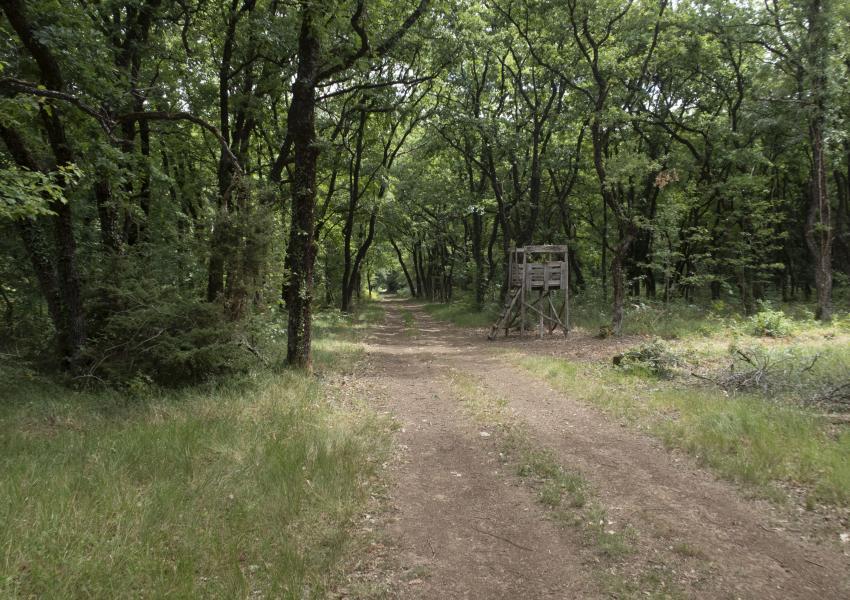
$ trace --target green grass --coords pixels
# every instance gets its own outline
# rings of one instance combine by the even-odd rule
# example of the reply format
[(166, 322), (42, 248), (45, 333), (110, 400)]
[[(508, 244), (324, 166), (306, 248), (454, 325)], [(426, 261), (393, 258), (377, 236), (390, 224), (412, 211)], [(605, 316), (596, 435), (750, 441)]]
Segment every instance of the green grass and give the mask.
[(629, 579), (606, 572), (600, 573), (599, 577), (603, 580), (609, 595), (613, 598), (637, 598), (655, 600), (683, 600), (690, 597), (674, 581), (675, 571), (663, 565), (654, 564), (651, 568), (643, 572), (636, 579)]
[(408, 310), (402, 310), (401, 315), (404, 327), (404, 334), (408, 336), (414, 336), (418, 335), (418, 329), (414, 313)]
[[(350, 372), (355, 364), (364, 356), (364, 348), (359, 342), (367, 328), (377, 323), (384, 322), (385, 310), (375, 301), (365, 301), (358, 304), (352, 314), (345, 314), (337, 310), (324, 310), (315, 315), (313, 325), (314, 340), (312, 346), (314, 366), (318, 372)], [(285, 324), (280, 327), (285, 332)], [(279, 364), (283, 363), (282, 356)]]
[[(389, 451), (391, 424), (352, 402), (339, 406), (324, 380), (298, 372), (266, 372), (177, 392), (146, 390), (136, 396), (110, 391), (75, 393), (20, 368), (0, 370), (0, 578), (0, 597), (93, 598), (172, 597), (234, 598), (239, 597), (322, 598), (334, 587), (343, 565), (361, 542), (353, 528), (369, 497), (372, 482)], [(318, 370), (332, 371), (352, 365), (361, 351), (355, 342), (326, 335), (316, 343)]]
[(467, 299), (462, 299), (455, 302), (443, 304), (425, 304), (423, 309), (436, 319), (449, 322), (460, 327), (479, 328), (492, 326), (498, 315), (498, 309), (491, 304), (481, 311), (476, 310), (472, 302)]
[(850, 431), (833, 432), (823, 419), (812, 412), (786, 403), (773, 401), (755, 394), (728, 395), (720, 390), (685, 384), (681, 380), (667, 382), (635, 372), (621, 372), (606, 365), (570, 362), (550, 357), (524, 357), (519, 359), (522, 366), (571, 396), (588, 402), (612, 414), (647, 428), (660, 437), (670, 446), (686, 450), (727, 478), (753, 486), (765, 495), (779, 497), (775, 484), (790, 483), (804, 487), (809, 492), (809, 501), (848, 506), (850, 502)]
[[(722, 318), (705, 306), (674, 302), (667, 304), (657, 302), (635, 301), (626, 303), (624, 314), (623, 331), (624, 335), (645, 335), (671, 339), (682, 337), (711, 335), (720, 331), (726, 326)], [(584, 298), (578, 296), (571, 304), (571, 321), (572, 325), (594, 334), (605, 328), (610, 328), (611, 320), (610, 303), (593, 297)]]
[(341, 338), (349, 341), (355, 341), (359, 340), (363, 332), (369, 327), (384, 320), (385, 316), (385, 309), (376, 301), (367, 300), (359, 303), (349, 315), (336, 309), (324, 309), (314, 315), (313, 324), (313, 336), (318, 342), (328, 338), (337, 339)]
[[(726, 324), (722, 319), (709, 313), (705, 307), (675, 303), (665, 306), (659, 303), (648, 304), (642, 303), (628, 303), (624, 324), (624, 333), (630, 335), (653, 335), (665, 338), (674, 338), (691, 335), (708, 335), (721, 331)], [(499, 309), (495, 304), (489, 304), (481, 311), (476, 310), (474, 304), (465, 296), (459, 300), (444, 304), (425, 304), (424, 309), (435, 318), (463, 327), (478, 328), (491, 326), (497, 320)], [(595, 302), (588, 299), (581, 299), (577, 302), (571, 303), (571, 325), (595, 333), (610, 325), (610, 309), (606, 303)]]
[[(626, 303), (623, 330), (624, 335), (650, 336), (671, 339), (726, 337), (730, 334), (762, 336), (781, 332), (781, 327), (777, 329), (772, 325), (777, 324), (787, 327), (787, 334), (816, 336), (845, 334), (850, 332), (850, 314), (845, 307), (837, 307), (833, 323), (825, 325), (814, 321), (810, 304), (799, 302), (780, 304), (774, 309), (766, 302), (761, 316), (746, 317), (741, 314), (736, 303), (729, 304), (722, 301), (693, 303), (676, 300), (666, 303), (656, 300), (628, 298)], [(435, 318), (463, 327), (479, 328), (492, 326), (498, 316), (499, 306), (489, 302), (482, 311), (477, 311), (469, 295), (460, 295), (456, 301), (444, 304), (425, 304), (425, 310)], [(593, 334), (610, 328), (611, 319), (610, 300), (602, 300), (598, 293), (587, 292), (572, 298), (570, 309), (571, 325)]]

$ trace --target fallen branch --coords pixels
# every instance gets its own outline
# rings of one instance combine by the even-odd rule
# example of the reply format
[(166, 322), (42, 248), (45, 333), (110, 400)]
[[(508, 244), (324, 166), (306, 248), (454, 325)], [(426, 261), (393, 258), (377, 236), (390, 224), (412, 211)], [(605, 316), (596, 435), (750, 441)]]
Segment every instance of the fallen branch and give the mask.
[(533, 549), (519, 544), (505, 537), (478, 528), (474, 526), (471, 526), (472, 529), (477, 532), (483, 534), (488, 535), (495, 538), (505, 542), (519, 549), (526, 550), (524, 551), (534, 552)]

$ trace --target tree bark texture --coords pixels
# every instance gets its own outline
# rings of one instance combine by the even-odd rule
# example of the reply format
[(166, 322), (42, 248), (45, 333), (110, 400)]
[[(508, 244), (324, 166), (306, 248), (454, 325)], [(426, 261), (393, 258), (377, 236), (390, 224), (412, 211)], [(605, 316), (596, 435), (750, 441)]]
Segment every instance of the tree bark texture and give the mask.
[(314, 8), (309, 4), (304, 4), (299, 39), (299, 53), (297, 73), (288, 118), (288, 130), (292, 137), (295, 158), (291, 187), (291, 224), (288, 251), (290, 270), (287, 288), (288, 330), (287, 363), (293, 366), (311, 370), (311, 326), (314, 265), (316, 250), (313, 233), (315, 225), (316, 172), (319, 151), (316, 143), (315, 120), (315, 92), (320, 63), (321, 44), (314, 20)]

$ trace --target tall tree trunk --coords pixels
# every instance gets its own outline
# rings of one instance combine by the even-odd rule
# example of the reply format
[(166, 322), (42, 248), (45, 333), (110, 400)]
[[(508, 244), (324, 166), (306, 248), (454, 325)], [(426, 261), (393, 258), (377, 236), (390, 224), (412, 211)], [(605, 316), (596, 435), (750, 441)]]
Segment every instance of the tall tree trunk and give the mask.
[(829, 323), (832, 317), (832, 256), (833, 234), (830, 203), (827, 185), (827, 170), (824, 145), (824, 135), (827, 107), (827, 85), (828, 27), (825, 0), (810, 0), (808, 8), (808, 30), (806, 60), (808, 72), (808, 81), (812, 96), (812, 106), (809, 127), (809, 133), (812, 155), (812, 171), (810, 189), (810, 200), (805, 233), (806, 240), (815, 262), (815, 282), (817, 297), (816, 319)]
[(850, 276), (850, 143), (845, 142), (843, 149), (844, 154), (842, 166), (844, 170), (837, 168), (834, 172), (834, 176), (838, 198), (834, 230), (835, 246), (835, 266)]
[(814, 276), (817, 295), (817, 306), (814, 318), (824, 322), (832, 321), (832, 256), (833, 234), (831, 223), (831, 213), (827, 187), (824, 151), (823, 131), (819, 123), (812, 123), (810, 130), (813, 158), (813, 167), (808, 215), (805, 233), (807, 244), (814, 257), (815, 269)]
[(105, 248), (114, 253), (120, 253), (123, 245), (123, 239), (118, 226), (118, 212), (115, 200), (113, 197), (111, 185), (107, 176), (103, 175), (95, 182), (94, 189), (95, 198), (100, 225), (101, 241)]
[[(54, 234), (56, 247), (57, 281), (63, 312), (65, 346), (62, 350), (69, 365), (73, 367), (77, 361), (81, 349), (86, 339), (86, 320), (82, 302), (81, 283), (76, 261), (76, 242), (74, 236), (71, 204), (56, 201), (50, 205), (56, 215), (54, 219)], [(6, 0), (1, 6), (10, 24), (38, 65), (43, 84), (50, 90), (64, 91), (64, 81), (58, 62), (48, 46), (43, 43), (30, 22), (24, 4), (21, 0)], [(49, 114), (43, 107), (40, 111), (40, 117), (44, 126), (51, 149), (58, 165), (63, 166), (73, 164), (73, 154), (66, 136), (59, 107), (53, 107)]]
[[(217, 173), (218, 191), (216, 218), (213, 225), (209, 262), (208, 266), (207, 301), (211, 302), (216, 301), (225, 290), (225, 258), (229, 251), (227, 244), (229, 236), (228, 230), (230, 226), (230, 213), (229, 191), (233, 176), (233, 165), (228, 155), (223, 150), (219, 157)], [(230, 87), (231, 65), (237, 26), (241, 13), (237, 10), (238, 0), (232, 0), (228, 15), (221, 60), (219, 65), (218, 88), (219, 128), (224, 141), (231, 144), (230, 109)]]
[[(58, 280), (53, 258), (55, 250), (45, 237), (39, 223), (47, 219), (22, 219), (17, 222), (19, 233), (34, 270), (40, 289), (47, 305), (49, 315), (57, 333), (60, 356), (69, 356), (72, 351)], [(20, 166), (33, 171), (40, 170), (40, 167), (16, 130), (0, 125), (0, 136), (16, 163)]]
[(342, 297), (341, 302), (341, 310), (346, 313), (350, 310), (352, 282), (356, 275), (356, 271), (353, 267), (352, 246), (352, 239), (356, 212), (360, 197), (360, 175), (364, 143), (364, 135), (368, 114), (365, 110), (361, 110), (356, 135), (355, 150), (350, 162), (350, 178), (349, 199), (343, 229), (343, 272), (341, 286)]
[(495, 277), (497, 262), (494, 256), (494, 250), (499, 228), (499, 220), (498, 216), (494, 216), (492, 228), (488, 243), (487, 252), (487, 260), (488, 264), (487, 281), (488, 285), (494, 281)]
[(603, 222), (601, 236), (600, 269), (601, 282), (603, 301), (607, 300), (608, 296), (607, 263), (608, 235), (608, 207), (603, 197), (602, 207), (603, 209)]
[[(70, 203), (52, 202), (51, 209), (56, 213), (54, 230), (57, 258), (59, 287), (65, 312), (67, 339), (67, 352), (66, 357), (71, 368), (76, 366), (80, 351), (86, 340), (86, 321), (82, 297), (82, 285), (77, 265), (76, 244), (73, 228), (73, 217)], [(73, 156), (58, 111), (54, 108), (53, 113), (48, 115), (42, 108), (42, 116), (52, 149), (59, 165), (69, 165), (73, 163)]]
[(482, 246), (483, 240), (483, 213), (477, 208), (472, 211), (472, 250), (474, 265), (475, 263), (474, 282), (475, 304), (476, 310), (481, 310), (483, 307), (486, 288), (486, 276), (484, 271), (483, 250)]
[(287, 287), (288, 333), (287, 362), (293, 366), (308, 369), (312, 369), (311, 352), (311, 326), (314, 264), (316, 252), (313, 233), (315, 224), (316, 173), (319, 150), (316, 143), (315, 122), (315, 90), (319, 69), (321, 44), (314, 20), (314, 7), (305, 2), (302, 6), (302, 20), (299, 34), (298, 65), (287, 123), (288, 133), (293, 140), (294, 156), (294, 166), (291, 187), (291, 224), (287, 255), (290, 259), (290, 273)]
[(613, 254), (611, 264), (611, 280), (613, 292), (612, 305), (612, 333), (615, 335), (621, 335), (624, 317), (625, 285), (624, 279), (624, 262), (626, 251), (626, 247), (619, 243)]
[(428, 297), (430, 290), (430, 286), (426, 279), (423, 261), (421, 242), (415, 241), (413, 245), (413, 257), (416, 280), (416, 286), (418, 293), (418, 297)]

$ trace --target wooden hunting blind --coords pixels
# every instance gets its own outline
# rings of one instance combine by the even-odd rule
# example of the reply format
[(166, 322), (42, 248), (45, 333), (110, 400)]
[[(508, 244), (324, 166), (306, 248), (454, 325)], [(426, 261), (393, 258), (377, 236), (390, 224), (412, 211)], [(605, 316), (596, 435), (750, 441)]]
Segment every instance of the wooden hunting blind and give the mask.
[(519, 319), (519, 329), (523, 335), (527, 326), (537, 329), (540, 338), (547, 329), (550, 334), (559, 326), (567, 335), (569, 327), (569, 272), (568, 249), (567, 245), (534, 245), (512, 249), (509, 255), (509, 288), (501, 314), (487, 337), (492, 340), (497, 337), (499, 330), (504, 330), (505, 336)]

